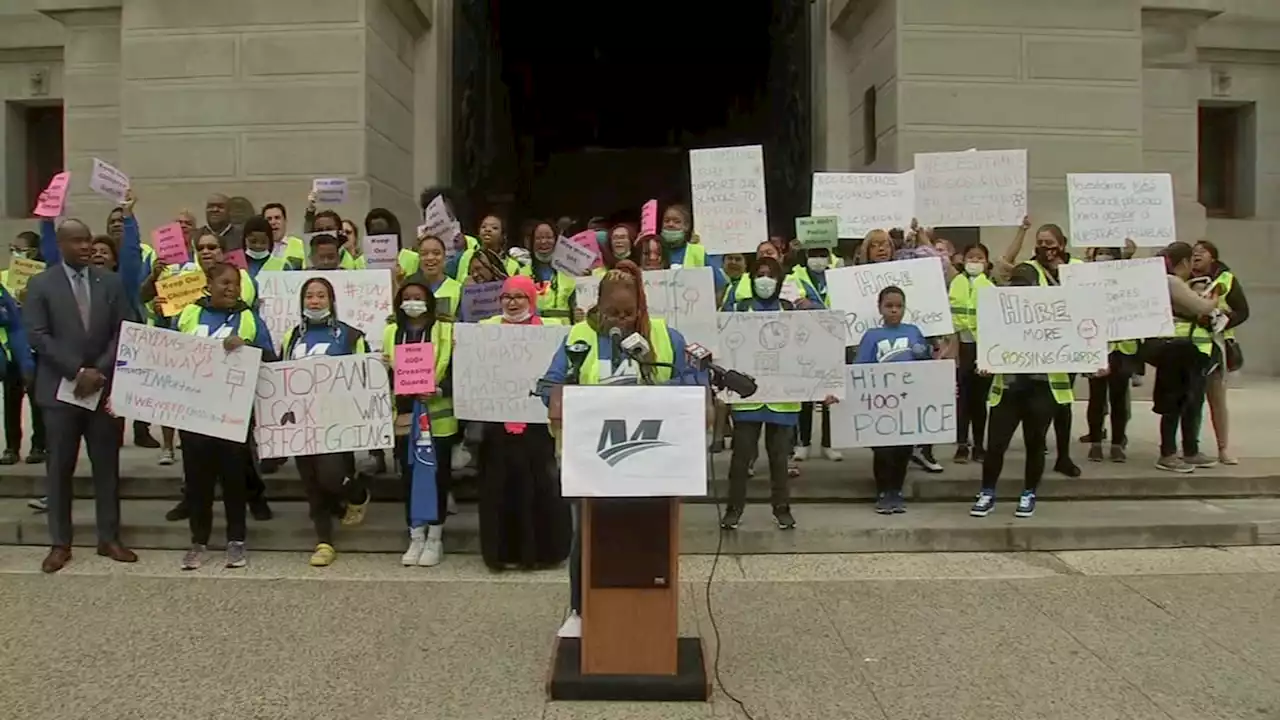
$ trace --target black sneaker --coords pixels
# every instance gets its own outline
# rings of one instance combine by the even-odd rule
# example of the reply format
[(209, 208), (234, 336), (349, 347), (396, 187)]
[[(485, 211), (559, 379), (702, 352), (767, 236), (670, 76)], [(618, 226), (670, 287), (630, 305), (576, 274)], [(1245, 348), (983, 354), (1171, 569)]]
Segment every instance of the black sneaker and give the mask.
[(1091, 443), (1088, 455), (1088, 460), (1091, 462), (1103, 462), (1104, 456), (1101, 443)]
[(970, 448), (966, 443), (958, 445), (953, 458), (953, 462), (960, 464), (965, 464), (969, 462), (970, 456)]
[(773, 511), (775, 521), (779, 529), (786, 530), (790, 530), (796, 528), (796, 520), (792, 514), (789, 506), (776, 506)]
[(250, 514), (255, 521), (261, 522), (270, 521), (273, 517), (273, 513), (265, 498), (260, 497), (255, 499), (250, 499), (248, 505)]
[(270, 475), (276, 473), (286, 462), (288, 458), (269, 458), (261, 461), (259, 469), (262, 475)]
[(943, 472), (944, 468), (935, 460), (931, 448), (927, 447), (915, 447), (910, 460), (927, 472), (934, 474)]
[(175, 522), (185, 520), (189, 518), (190, 512), (185, 500), (178, 502), (173, 508), (166, 513), (165, 517), (166, 521)]
[(972, 451), (971, 458), (974, 463), (982, 463), (985, 459), (985, 449), (979, 446), (975, 446)]
[(722, 518), (720, 526), (725, 530), (736, 530), (739, 526), (742, 514), (742, 509), (730, 506), (726, 510)]
[(134, 439), (134, 444), (138, 447), (150, 449), (157, 449), (161, 447), (161, 443), (152, 436), (149, 430), (135, 430)]
[(7, 448), (0, 455), (0, 465), (13, 465), (19, 462), (19, 455), (15, 450)]
[(47, 452), (42, 448), (32, 448), (25, 460), (26, 464), (32, 465), (45, 464), (47, 457)]
[(887, 515), (893, 513), (893, 501), (888, 493), (880, 493), (877, 498), (875, 504), (875, 510), (877, 514)]
[(1107, 439), (1107, 430), (1104, 428), (1101, 432), (1100, 436), (1095, 438), (1091, 433), (1087, 433), (1079, 437), (1079, 442), (1083, 444), (1090, 444), (1101, 443)]
[(1077, 478), (1082, 475), (1082, 471), (1070, 458), (1064, 457), (1060, 457), (1054, 465), (1054, 470), (1070, 478)]
[(902, 514), (906, 513), (906, 507), (905, 498), (902, 492), (896, 492), (891, 495), (892, 512), (895, 514)]

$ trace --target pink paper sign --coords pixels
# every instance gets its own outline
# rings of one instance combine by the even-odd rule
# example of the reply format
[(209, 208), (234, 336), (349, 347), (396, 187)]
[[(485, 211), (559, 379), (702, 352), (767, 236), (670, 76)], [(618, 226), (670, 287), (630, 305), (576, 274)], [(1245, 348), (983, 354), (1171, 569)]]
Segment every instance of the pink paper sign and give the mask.
[(243, 249), (237, 249), (224, 254), (224, 258), (225, 262), (242, 270), (248, 269), (246, 256)]
[(180, 265), (186, 263), (190, 258), (186, 240), (182, 227), (179, 223), (174, 222), (155, 229), (152, 233), (152, 244), (157, 254), (158, 259), (165, 265)]
[(641, 213), (641, 220), (640, 235), (657, 234), (658, 226), (657, 199), (651, 199), (642, 206)]
[(60, 172), (53, 177), (47, 187), (40, 194), (37, 205), (33, 214), (40, 217), (57, 218), (62, 212), (69, 186), (70, 172)]
[(395, 380), (395, 395), (413, 395), (431, 393), (436, 390), (434, 349), (431, 343), (412, 343), (395, 346), (394, 376)]

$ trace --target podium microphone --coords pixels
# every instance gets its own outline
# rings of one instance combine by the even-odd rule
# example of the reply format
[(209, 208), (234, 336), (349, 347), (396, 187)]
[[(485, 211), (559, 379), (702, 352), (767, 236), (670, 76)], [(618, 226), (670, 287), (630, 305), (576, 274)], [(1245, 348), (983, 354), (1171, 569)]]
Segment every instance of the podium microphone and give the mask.
[(710, 350), (697, 343), (691, 343), (686, 346), (685, 353), (688, 360), (698, 371), (709, 371), (712, 383), (718, 389), (730, 391), (745, 399), (757, 392), (757, 385), (754, 379), (750, 376), (735, 370), (729, 370), (712, 363), (713, 357)]
[(609, 335), (611, 346), (611, 362), (612, 372), (616, 373), (621, 364), (624, 357), (624, 353), (622, 333), (621, 329), (615, 326), (609, 329)]

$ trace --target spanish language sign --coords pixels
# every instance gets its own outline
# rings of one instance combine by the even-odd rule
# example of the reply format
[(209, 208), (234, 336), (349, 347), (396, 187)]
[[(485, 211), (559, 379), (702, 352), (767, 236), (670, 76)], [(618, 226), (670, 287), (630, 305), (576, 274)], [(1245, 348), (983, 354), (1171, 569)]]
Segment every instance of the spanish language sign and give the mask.
[(909, 228), (915, 212), (915, 187), (914, 170), (902, 173), (854, 173), (822, 172), (814, 173), (811, 200), (811, 213), (815, 216), (837, 216), (839, 220), (839, 238), (862, 238), (873, 229)]
[(701, 243), (709, 254), (754, 252), (758, 244), (769, 237), (764, 176), (764, 159), (762, 145), (691, 150), (689, 155), (693, 210)]
[(382, 350), (382, 337), (388, 316), (392, 314), (392, 276), (389, 270), (305, 270), (301, 271), (261, 271), (258, 275), (259, 314), (268, 326), (273, 342), (281, 345), (288, 330), (297, 326), (301, 321), (300, 290), (308, 280), (319, 277), (328, 280), (334, 290), (338, 318), (363, 332), (372, 350)]
[(192, 335), (125, 321), (121, 326), (110, 400), (112, 411), (120, 417), (237, 442), (246, 441), (261, 361), (261, 350), (246, 345), (229, 352), (224, 349), (222, 340)]
[(744, 400), (729, 392), (728, 402), (750, 403), (820, 401), (829, 396), (844, 398), (845, 386), (843, 378), (845, 331), (841, 313), (827, 310), (774, 312), (735, 312), (718, 314), (718, 346), (722, 351), (716, 362), (726, 368), (738, 370), (754, 377), (758, 385), (757, 392)]
[(1039, 287), (983, 287), (978, 290), (978, 320), (979, 334), (977, 363), (980, 370), (1005, 374), (1092, 373), (1107, 366), (1107, 313), (1101, 296), (1095, 292), (1055, 286)]
[(501, 324), (459, 324), (454, 329), (455, 343), (452, 368), (454, 411), (458, 419), (491, 422), (519, 422), (542, 425), (548, 422), (547, 408), (536, 394), (539, 379), (543, 377), (559, 347), (563, 345), (568, 332), (565, 326), (508, 325)]
[(1107, 313), (1107, 338), (1113, 341), (1172, 336), (1174, 328), (1166, 269), (1162, 258), (1142, 258), (1116, 261), (1068, 264), (1058, 267), (1063, 286), (1083, 293), (1100, 295)]
[(1070, 242), (1075, 247), (1122, 247), (1129, 238), (1138, 246), (1162, 247), (1176, 240), (1175, 207), (1171, 175), (1167, 174), (1071, 174), (1067, 176), (1068, 197), (1070, 209)]
[(254, 438), (261, 458), (292, 457), (389, 448), (393, 446), (394, 411), (390, 378), (381, 357), (375, 353), (339, 356), (313, 356), (302, 359), (266, 364), (261, 367), (256, 386)]
[(830, 407), (833, 447), (884, 447), (952, 443), (956, 440), (957, 424), (955, 361), (951, 360), (855, 364), (845, 367), (846, 396), (842, 402)]
[(921, 225), (949, 227), (960, 226), (1018, 226), (1027, 214), (1027, 150), (977, 151), (921, 153), (915, 155), (916, 217)]
[(897, 286), (905, 295), (904, 322), (917, 325), (926, 337), (949, 335), (954, 332), (945, 276), (938, 258), (918, 258), (914, 259), (845, 267), (828, 270), (826, 274), (831, 308), (842, 312), (848, 333), (848, 345), (856, 345), (868, 329), (882, 326), (883, 322), (878, 307), (879, 294), (885, 287)]

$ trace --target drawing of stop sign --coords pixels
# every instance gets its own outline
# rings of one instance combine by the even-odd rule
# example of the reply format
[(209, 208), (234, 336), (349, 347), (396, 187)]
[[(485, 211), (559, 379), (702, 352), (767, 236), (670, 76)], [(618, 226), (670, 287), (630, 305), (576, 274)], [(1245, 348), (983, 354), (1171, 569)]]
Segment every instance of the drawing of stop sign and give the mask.
[(1097, 337), (1099, 333), (1098, 324), (1092, 319), (1085, 319), (1080, 322), (1078, 326), (1078, 333), (1080, 337), (1087, 340), (1091, 340)]

